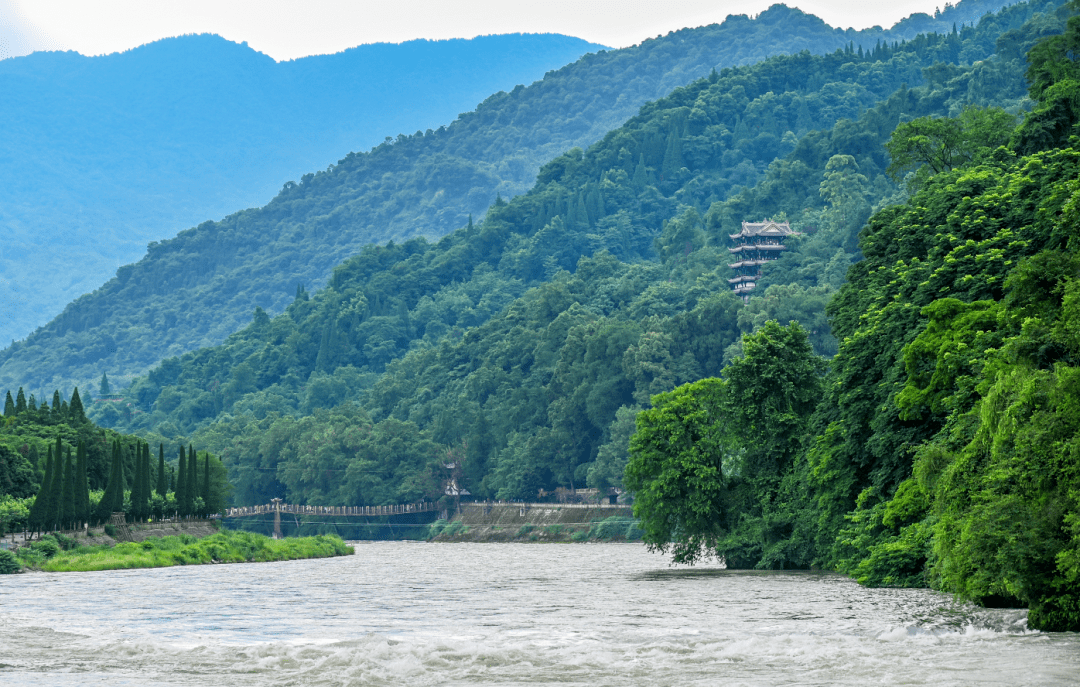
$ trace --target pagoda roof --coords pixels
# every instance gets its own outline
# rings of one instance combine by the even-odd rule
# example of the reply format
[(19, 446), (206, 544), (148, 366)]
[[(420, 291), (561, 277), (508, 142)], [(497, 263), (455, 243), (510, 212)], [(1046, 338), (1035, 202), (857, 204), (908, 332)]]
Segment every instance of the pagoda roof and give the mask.
[(728, 251), (733, 254), (745, 252), (762, 251), (770, 252), (775, 251), (782, 251), (786, 250), (787, 246), (780, 244), (756, 244), (752, 245), (740, 245), (732, 248), (728, 248)]
[(742, 222), (742, 228), (740, 233), (729, 235), (731, 239), (735, 239), (756, 236), (786, 236), (798, 233), (791, 230), (788, 222), (778, 222), (767, 220), (760, 222)]
[(736, 269), (744, 267), (751, 267), (764, 265), (772, 261), (761, 259), (750, 259), (728, 264), (731, 268)]

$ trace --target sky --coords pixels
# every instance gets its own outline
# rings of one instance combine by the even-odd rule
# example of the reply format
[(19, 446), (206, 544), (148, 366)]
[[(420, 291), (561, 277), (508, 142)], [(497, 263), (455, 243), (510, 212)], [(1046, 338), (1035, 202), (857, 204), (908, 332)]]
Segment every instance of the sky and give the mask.
[[(510, 33), (562, 33), (618, 49), (674, 30), (720, 22), (729, 14), (757, 15), (776, 0), (217, 0), (0, 0), (0, 59), (42, 50), (74, 50), (87, 56), (123, 51), (163, 38), (192, 33), (215, 33), (235, 42), (244, 42), (279, 61), (317, 54), (332, 54), (360, 44), (383, 42), (396, 43), (414, 39), (472, 38), (478, 35)], [(940, 0), (787, 0), (786, 4), (818, 16), (834, 27), (861, 29), (880, 24), (885, 29), (914, 12), (932, 13), (945, 4)]]

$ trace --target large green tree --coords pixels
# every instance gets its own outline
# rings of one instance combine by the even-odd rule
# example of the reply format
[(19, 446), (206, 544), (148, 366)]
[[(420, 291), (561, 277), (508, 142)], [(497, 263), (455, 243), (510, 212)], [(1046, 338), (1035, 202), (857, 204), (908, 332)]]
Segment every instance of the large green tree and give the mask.
[(630, 440), (630, 458), (625, 471), (624, 486), (634, 494), (634, 513), (645, 533), (643, 539), (651, 550), (666, 552), (670, 549), (676, 562), (691, 564), (716, 554), (717, 544), (726, 533), (726, 525), (731, 519), (728, 508), (724, 468), (725, 458), (729, 463), (738, 452), (723, 416), (725, 384), (721, 379), (707, 378), (652, 397), (652, 406), (637, 415), (637, 430)]

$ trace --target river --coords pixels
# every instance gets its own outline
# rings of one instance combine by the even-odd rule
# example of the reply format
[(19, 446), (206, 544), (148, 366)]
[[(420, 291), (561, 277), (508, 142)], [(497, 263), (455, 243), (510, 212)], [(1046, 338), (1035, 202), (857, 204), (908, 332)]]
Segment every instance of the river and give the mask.
[(87, 573), (33, 574), (0, 577), (0, 685), (261, 685), (641, 685), (1075, 685), (1080, 679), (1080, 635), (1027, 632), (1024, 611), (979, 609), (927, 590), (867, 589), (835, 574), (724, 571), (715, 567), (671, 568), (666, 559), (634, 544), (434, 544), (403, 542), (360, 542), (355, 556), (324, 560)]

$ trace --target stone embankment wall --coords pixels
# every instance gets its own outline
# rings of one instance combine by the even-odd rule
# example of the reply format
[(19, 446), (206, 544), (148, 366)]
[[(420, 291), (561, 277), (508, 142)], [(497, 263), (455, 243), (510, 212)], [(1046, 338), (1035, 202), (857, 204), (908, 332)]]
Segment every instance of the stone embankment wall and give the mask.
[(142, 541), (148, 538), (186, 534), (196, 538), (201, 538), (212, 535), (219, 531), (213, 522), (208, 520), (199, 520), (201, 521), (152, 523), (128, 526), (132, 541)]
[[(161, 522), (134, 524), (127, 525), (125, 533), (117, 529), (117, 538), (110, 537), (101, 526), (91, 528), (87, 531), (82, 529), (59, 531), (62, 535), (75, 538), (80, 545), (103, 545), (111, 546), (117, 543), (131, 541), (138, 542), (151, 538), (187, 534), (197, 539), (209, 536), (219, 531), (216, 522), (211, 520), (192, 520), (179, 522)], [(15, 550), (31, 542), (24, 541), (21, 533), (13, 534), (10, 540), (4, 539), (0, 548)]]
[[(632, 507), (625, 505), (593, 505), (534, 503), (530, 504), (510, 503), (497, 504), (483, 503), (462, 504), (441, 534), (434, 537), (432, 541), (506, 542), (515, 541), (569, 542), (597, 539), (618, 540), (627, 538), (629, 523), (633, 518)], [(602, 524), (607, 519), (608, 527)]]
[(187, 534), (198, 539), (215, 534), (218, 530), (213, 521), (205, 520), (191, 520), (193, 521), (132, 524), (127, 525), (127, 532), (130, 536), (125, 537), (119, 530), (115, 539), (104, 532), (104, 527), (90, 528), (91, 536), (85, 538), (82, 530), (62, 532), (68, 536), (74, 535), (78, 540), (80, 544), (93, 545), (105, 544), (111, 546), (118, 542), (132, 541), (137, 542), (150, 538)]

